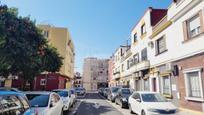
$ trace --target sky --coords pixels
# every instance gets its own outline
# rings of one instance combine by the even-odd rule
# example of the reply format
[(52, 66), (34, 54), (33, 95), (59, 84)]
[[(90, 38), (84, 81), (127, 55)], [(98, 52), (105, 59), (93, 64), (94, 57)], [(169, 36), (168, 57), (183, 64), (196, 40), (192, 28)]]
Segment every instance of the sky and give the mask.
[(49, 24), (58, 27), (64, 27), (68, 28), (75, 46), (75, 51), (76, 55), (75, 60), (75, 71), (83, 72), (83, 62), (85, 57), (109, 58), (120, 45), (124, 45), (129, 38), (130, 40), (130, 34), (132, 29), (139, 19), (141, 18), (148, 7), (159, 8), (167, 8), (171, 4), (172, 0), (0, 0), (1, 4), (5, 4), (9, 7), (14, 7), (18, 8), (20, 16), (30, 16), (32, 20), (36, 20), (36, 24)]

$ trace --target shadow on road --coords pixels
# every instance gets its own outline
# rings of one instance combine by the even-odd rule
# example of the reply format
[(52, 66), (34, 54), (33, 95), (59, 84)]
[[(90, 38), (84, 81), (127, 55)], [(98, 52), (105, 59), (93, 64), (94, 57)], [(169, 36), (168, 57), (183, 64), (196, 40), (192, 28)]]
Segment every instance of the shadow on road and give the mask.
[(84, 102), (83, 101), (78, 109), (77, 114), (78, 115), (100, 115), (110, 113), (115, 111), (112, 107), (108, 106), (100, 106), (96, 107), (98, 106), (94, 103)]

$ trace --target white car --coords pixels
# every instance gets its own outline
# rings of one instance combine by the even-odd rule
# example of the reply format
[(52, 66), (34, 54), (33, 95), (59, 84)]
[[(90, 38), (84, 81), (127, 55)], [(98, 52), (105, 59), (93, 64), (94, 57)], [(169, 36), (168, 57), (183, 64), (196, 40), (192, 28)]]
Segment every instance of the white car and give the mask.
[(135, 113), (143, 115), (154, 115), (169, 114), (173, 115), (177, 113), (177, 107), (176, 107), (170, 102), (165, 99), (161, 94), (154, 92), (145, 92), (139, 91), (141, 92), (135, 92), (130, 96), (128, 101), (129, 105), (129, 108), (131, 113)]
[(53, 92), (58, 93), (62, 99), (64, 106), (63, 110), (65, 111), (70, 110), (68, 109), (72, 106), (73, 102), (71, 97), (71, 93), (70, 90), (66, 89), (57, 89), (53, 90)]
[(28, 99), (31, 106), (31, 109), (35, 115), (63, 115), (63, 102), (59, 95), (57, 93), (51, 92), (35, 91), (31, 91), (33, 92), (25, 92), (26, 95)]
[(72, 88), (71, 90), (70, 88), (71, 98), (72, 106), (76, 101), (76, 93), (74, 88)]

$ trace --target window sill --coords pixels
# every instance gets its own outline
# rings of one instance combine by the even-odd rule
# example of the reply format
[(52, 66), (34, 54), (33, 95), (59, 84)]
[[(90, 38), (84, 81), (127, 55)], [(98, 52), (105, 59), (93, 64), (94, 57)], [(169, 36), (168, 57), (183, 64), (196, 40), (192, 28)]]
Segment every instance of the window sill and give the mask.
[(201, 32), (201, 33), (191, 38), (188, 37), (188, 39), (183, 41), (182, 43), (185, 44), (183, 43), (187, 43), (196, 39), (197, 39), (202, 35), (203, 35), (204, 32)]
[(142, 38), (146, 37), (147, 33), (146, 32), (141, 35), (141, 39), (144, 39)]
[(174, 97), (172, 95), (168, 94), (163, 94), (163, 96), (169, 99), (172, 99)]
[(168, 49), (164, 50), (164, 51), (157, 54), (154, 56), (157, 56), (164, 53), (168, 51)]
[(204, 102), (204, 99), (202, 98), (189, 97), (185, 97), (186, 101), (187, 100), (193, 101)]

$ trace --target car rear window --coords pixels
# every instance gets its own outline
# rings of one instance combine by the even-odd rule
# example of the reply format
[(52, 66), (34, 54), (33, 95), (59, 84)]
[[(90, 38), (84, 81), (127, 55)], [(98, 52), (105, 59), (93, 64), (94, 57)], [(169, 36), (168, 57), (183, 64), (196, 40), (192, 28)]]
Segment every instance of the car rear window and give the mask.
[(116, 92), (120, 89), (118, 88), (115, 87), (111, 88), (112, 92)]
[(131, 93), (129, 89), (122, 89), (122, 94), (131, 94)]
[(159, 94), (143, 94), (141, 95), (144, 102), (166, 102), (166, 99), (162, 96)]
[(62, 97), (68, 97), (68, 91), (52, 91), (58, 94)]
[(27, 97), (30, 103), (31, 107), (47, 107), (48, 106), (49, 96), (50, 95), (40, 94), (26, 94)]
[(1, 104), (0, 109), (0, 115), (20, 115), (24, 113), (24, 112), (28, 109), (24, 108), (23, 101), (22, 103), (18, 96), (14, 95), (9, 95), (7, 96), (0, 96), (0, 106)]

